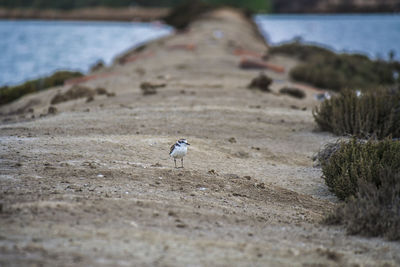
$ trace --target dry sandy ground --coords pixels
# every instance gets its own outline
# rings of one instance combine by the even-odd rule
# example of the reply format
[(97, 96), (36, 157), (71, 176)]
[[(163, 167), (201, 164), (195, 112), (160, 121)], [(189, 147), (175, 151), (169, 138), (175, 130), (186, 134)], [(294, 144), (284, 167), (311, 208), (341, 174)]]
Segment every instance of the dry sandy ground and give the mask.
[[(59, 266), (391, 266), (400, 265), (400, 244), (379, 239), (347, 236), (343, 228), (326, 226), (319, 223), (325, 214), (333, 209), (337, 202), (322, 181), (320, 169), (313, 167), (312, 156), (321, 146), (336, 137), (315, 130), (311, 109), (318, 104), (313, 97), (314, 89), (306, 87), (307, 99), (301, 100), (277, 94), (282, 85), (290, 85), (287, 75), (266, 71), (274, 80), (272, 94), (246, 89), (252, 77), (258, 76), (259, 70), (241, 70), (238, 66), (240, 58), (232, 53), (238, 47), (262, 53), (267, 47), (250, 24), (238, 14), (226, 10), (216, 12), (192, 25), (191, 30), (149, 44), (142, 51), (132, 51), (124, 56), (126, 64), (118, 64), (98, 72), (96, 78), (82, 84), (94, 88), (101, 86), (114, 93), (115, 97), (97, 96), (88, 104), (84, 98), (55, 105), (59, 113), (45, 116), (53, 95), (68, 90), (67, 86), (28, 96), (0, 110), (4, 114), (20, 109), (18, 115), (4, 116), (0, 129), (0, 266), (38, 265)], [(168, 155), (170, 146), (179, 138), (187, 138), (191, 144), (183, 169), (176, 169)], [(145, 81), (167, 84), (154, 95), (142, 96), (140, 83)], [(270, 60), (289, 69), (297, 62), (288, 58), (276, 57)], [(22, 112), (32, 108), (31, 113)]]

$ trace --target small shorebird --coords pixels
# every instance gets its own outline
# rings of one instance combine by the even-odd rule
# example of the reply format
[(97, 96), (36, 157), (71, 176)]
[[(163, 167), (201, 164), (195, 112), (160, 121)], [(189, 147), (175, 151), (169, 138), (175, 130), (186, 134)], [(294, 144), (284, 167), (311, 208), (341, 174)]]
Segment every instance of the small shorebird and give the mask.
[(183, 168), (183, 158), (187, 153), (187, 146), (190, 145), (187, 141), (186, 139), (180, 139), (173, 145), (171, 147), (169, 155), (174, 158), (175, 166), (175, 168), (177, 168), (176, 161), (177, 157), (181, 159), (181, 164), (182, 164), (181, 168)]

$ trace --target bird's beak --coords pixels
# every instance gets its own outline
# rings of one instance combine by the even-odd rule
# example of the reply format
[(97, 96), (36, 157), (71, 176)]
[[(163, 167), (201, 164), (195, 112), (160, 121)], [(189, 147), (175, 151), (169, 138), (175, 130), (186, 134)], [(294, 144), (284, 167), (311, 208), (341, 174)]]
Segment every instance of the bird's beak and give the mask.
[(187, 143), (185, 144), (189, 145), (191, 144)]

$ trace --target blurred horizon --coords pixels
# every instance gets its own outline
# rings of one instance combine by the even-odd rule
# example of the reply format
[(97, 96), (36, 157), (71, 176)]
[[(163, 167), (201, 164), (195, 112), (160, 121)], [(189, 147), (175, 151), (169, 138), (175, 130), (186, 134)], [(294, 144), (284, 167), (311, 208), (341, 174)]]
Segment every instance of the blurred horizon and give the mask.
[[(366, 1), (348, 0), (298, 0), (296, 1), (286, 0), (202, 0), (195, 0), (214, 5), (227, 5), (247, 9), (256, 13), (395, 13), (400, 12), (400, 0), (370, 0)], [(0, 8), (12, 9), (13, 8), (21, 8), (69, 10), (92, 7), (107, 7), (111, 8), (134, 7), (165, 7), (172, 8), (189, 1), (187, 0), (95, 0), (61, 0), (57, 1), (47, 0), (0, 0)]]
[[(61, 0), (57, 1), (45, 0), (0, 0), (0, 32), (4, 38), (0, 42), (4, 55), (0, 61), (0, 86), (7, 84), (14, 84), (50, 73), (58, 69), (67, 69), (87, 72), (92, 64), (99, 60), (105, 61), (106, 66), (118, 54), (147, 40), (146, 36), (156, 36), (165, 25), (157, 22), (146, 28), (149, 32), (137, 31), (142, 26), (130, 24), (118, 27), (102, 24), (98, 24), (91, 27), (54, 21), (102, 21), (151, 22), (161, 20), (177, 29), (182, 21), (188, 23), (204, 10), (209, 10), (210, 5), (228, 5), (246, 9), (259, 14), (252, 16), (261, 32), (270, 44), (276, 44), (301, 38), (306, 43), (314, 43), (340, 53), (347, 52), (363, 54), (372, 59), (398, 59), (400, 54), (397, 44), (400, 15), (378, 14), (374, 17), (365, 15), (365, 13), (378, 13), (390, 9), (393, 13), (400, 4), (400, 0), (370, 0), (366, 1), (350, 0), (299, 0), (295, 1), (285, 0), (197, 0), (189, 1), (194, 7), (177, 8), (173, 13), (168, 7), (174, 7), (189, 2), (185, 0)], [(366, 12), (358, 16), (342, 17), (337, 22), (327, 19), (334, 17), (339, 13), (350, 13), (354, 11)], [(167, 14), (175, 13), (177, 24), (168, 20)], [(325, 13), (334, 14), (310, 18), (308, 14), (323, 14)], [(121, 8), (117, 10), (105, 9), (97, 9), (92, 7)], [(290, 16), (280, 15), (284, 13), (299, 13), (299, 15)], [(31, 23), (38, 19), (41, 23)], [(10, 8), (21, 8), (14, 11)], [(66, 24), (70, 27), (59, 27)], [(81, 12), (79, 8), (87, 8)]]

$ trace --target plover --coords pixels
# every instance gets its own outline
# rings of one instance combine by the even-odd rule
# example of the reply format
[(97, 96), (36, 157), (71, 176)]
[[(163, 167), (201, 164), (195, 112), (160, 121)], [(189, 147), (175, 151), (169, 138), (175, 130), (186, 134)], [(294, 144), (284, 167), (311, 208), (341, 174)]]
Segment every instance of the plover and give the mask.
[(176, 161), (177, 157), (181, 159), (182, 169), (183, 167), (183, 158), (187, 153), (187, 146), (190, 145), (187, 141), (186, 139), (180, 139), (173, 145), (171, 147), (169, 155), (174, 158), (175, 168), (177, 168)]

